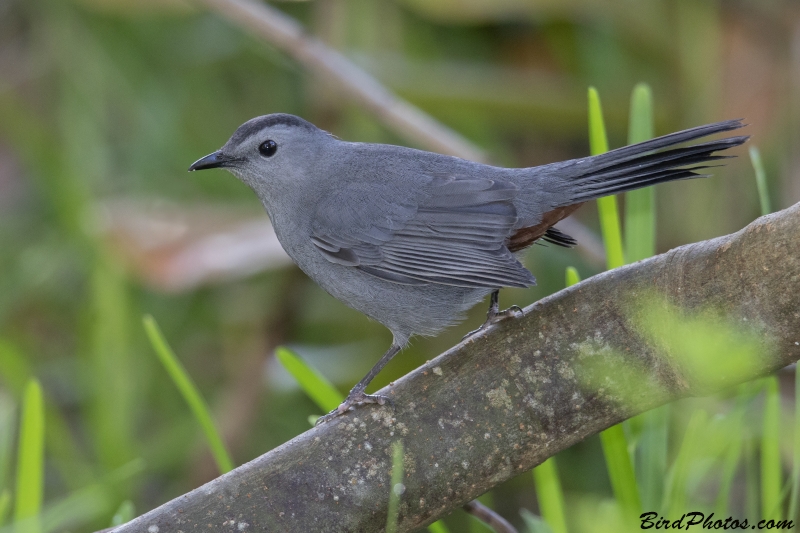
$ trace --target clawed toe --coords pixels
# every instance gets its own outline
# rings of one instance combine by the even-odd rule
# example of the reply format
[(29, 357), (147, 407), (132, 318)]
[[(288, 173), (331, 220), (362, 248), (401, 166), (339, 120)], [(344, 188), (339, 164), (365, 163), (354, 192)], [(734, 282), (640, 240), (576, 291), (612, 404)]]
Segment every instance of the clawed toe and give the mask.
[(353, 406), (365, 404), (377, 404), (382, 406), (387, 404), (394, 409), (394, 401), (390, 398), (386, 396), (374, 394), (374, 395), (363, 394)]
[(511, 307), (502, 311), (499, 311), (492, 316), (487, 317), (487, 322), (495, 323), (499, 322), (508, 318), (518, 318), (524, 315), (524, 311), (520, 307), (516, 305), (512, 305)]
[(393, 400), (386, 396), (376, 394), (372, 395), (361, 392), (355, 394), (351, 393), (338, 407), (329, 413), (317, 419), (315, 425), (319, 425), (346, 413), (350, 410), (354, 409), (358, 406), (366, 404), (377, 404), (382, 406), (387, 404), (394, 409), (395, 405)]
[(468, 333), (462, 338), (462, 341), (486, 329), (490, 326), (505, 320), (515, 318), (519, 318), (524, 315), (524, 311), (518, 305), (512, 305), (512, 306), (502, 311), (496, 310), (492, 307), (487, 314), (487, 319), (479, 328)]

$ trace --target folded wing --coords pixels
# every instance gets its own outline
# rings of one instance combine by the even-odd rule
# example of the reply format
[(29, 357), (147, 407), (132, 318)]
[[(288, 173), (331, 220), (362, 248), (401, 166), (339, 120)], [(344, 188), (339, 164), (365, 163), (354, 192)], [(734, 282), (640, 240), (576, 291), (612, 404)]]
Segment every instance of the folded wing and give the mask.
[(400, 201), (406, 194), (386, 186), (360, 184), (350, 186), (331, 197), (317, 207), (311, 240), (328, 261), (353, 267), (380, 278), (402, 284), (439, 284), (474, 288), (526, 287), (535, 284), (535, 279), (508, 249), (507, 242), (517, 221), (517, 215), (512, 200), (517, 189), (515, 185), (498, 180), (433, 176), (426, 185), (412, 195), (414, 200)]

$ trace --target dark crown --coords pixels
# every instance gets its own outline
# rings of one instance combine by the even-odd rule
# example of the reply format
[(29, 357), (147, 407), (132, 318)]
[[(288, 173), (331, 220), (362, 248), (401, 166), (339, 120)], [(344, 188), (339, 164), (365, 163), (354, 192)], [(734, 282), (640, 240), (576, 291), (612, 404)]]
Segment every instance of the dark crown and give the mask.
[(317, 129), (313, 124), (293, 115), (281, 113), (276, 113), (257, 117), (250, 120), (241, 125), (231, 137), (231, 141), (234, 145), (238, 145), (251, 136), (265, 128), (281, 125), (304, 128), (310, 130), (315, 130)]

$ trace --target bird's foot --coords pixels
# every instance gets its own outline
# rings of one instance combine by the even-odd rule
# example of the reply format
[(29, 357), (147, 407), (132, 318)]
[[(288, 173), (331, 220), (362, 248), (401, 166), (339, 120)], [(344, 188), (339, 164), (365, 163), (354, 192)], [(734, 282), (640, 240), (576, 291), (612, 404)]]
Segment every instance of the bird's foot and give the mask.
[(462, 339), (462, 341), (478, 333), (487, 329), (491, 326), (502, 321), (513, 318), (518, 318), (524, 315), (524, 311), (518, 306), (514, 305), (504, 310), (500, 311), (498, 305), (492, 305), (487, 313), (487, 319), (480, 327), (466, 334)]
[(489, 313), (489, 315), (486, 322), (494, 324), (510, 318), (518, 318), (524, 315), (523, 309), (517, 305), (512, 305), (512, 306), (502, 311), (497, 311), (493, 313)]
[(320, 425), (346, 413), (350, 410), (362, 405), (367, 404), (389, 405), (394, 409), (394, 401), (390, 398), (386, 396), (374, 394), (367, 394), (362, 391), (351, 391), (347, 398), (335, 409), (329, 413), (317, 419), (315, 425)]

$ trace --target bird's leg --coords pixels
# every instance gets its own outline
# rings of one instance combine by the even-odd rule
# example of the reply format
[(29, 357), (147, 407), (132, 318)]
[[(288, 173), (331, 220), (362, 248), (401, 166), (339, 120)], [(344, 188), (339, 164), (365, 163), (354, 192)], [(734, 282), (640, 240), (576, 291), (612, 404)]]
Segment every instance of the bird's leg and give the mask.
[(492, 292), (490, 299), (490, 305), (487, 314), (487, 319), (486, 323), (496, 323), (507, 318), (516, 318), (524, 312), (519, 306), (514, 305), (502, 311), (499, 310), (499, 289)]
[(479, 328), (469, 333), (463, 337), (465, 339), (487, 328), (492, 325), (508, 318), (516, 318), (524, 313), (518, 305), (513, 305), (507, 309), (500, 311), (499, 306), (499, 289), (491, 293), (489, 309), (487, 313), (487, 319)]
[(393, 343), (389, 349), (364, 377), (352, 389), (345, 400), (335, 409), (326, 415), (319, 418), (316, 423), (318, 425), (343, 414), (352, 408), (362, 404), (375, 403), (382, 405), (388, 403), (393, 406), (393, 401), (388, 397), (380, 395), (370, 395), (365, 393), (366, 387), (372, 380), (395, 355), (401, 350), (401, 346)]

